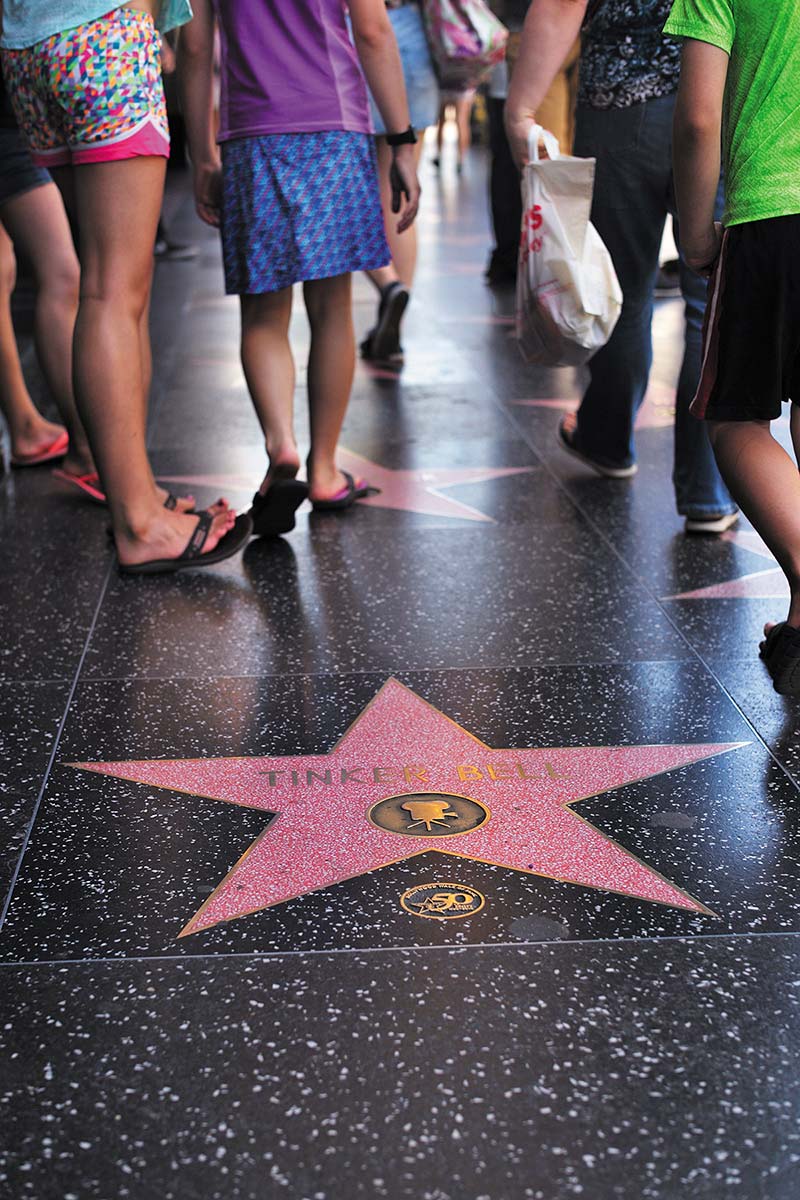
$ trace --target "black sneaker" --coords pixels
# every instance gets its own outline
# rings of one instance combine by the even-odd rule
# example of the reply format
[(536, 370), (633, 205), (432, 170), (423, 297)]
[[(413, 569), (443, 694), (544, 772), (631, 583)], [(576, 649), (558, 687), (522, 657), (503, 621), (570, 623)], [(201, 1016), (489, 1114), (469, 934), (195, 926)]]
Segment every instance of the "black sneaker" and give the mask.
[(515, 286), (517, 276), (517, 264), (516, 259), (510, 260), (495, 249), (492, 253), (484, 273), (484, 277), (488, 286), (496, 287)]
[(410, 298), (409, 289), (398, 280), (383, 288), (379, 305), (377, 323), (361, 344), (361, 353), (364, 358), (371, 361), (388, 363), (394, 366), (402, 365), (404, 355), (400, 340), (400, 324)]
[(662, 264), (659, 268), (654, 287), (653, 296), (658, 299), (678, 297), (681, 295), (680, 278), (680, 265), (678, 260), (670, 260)]

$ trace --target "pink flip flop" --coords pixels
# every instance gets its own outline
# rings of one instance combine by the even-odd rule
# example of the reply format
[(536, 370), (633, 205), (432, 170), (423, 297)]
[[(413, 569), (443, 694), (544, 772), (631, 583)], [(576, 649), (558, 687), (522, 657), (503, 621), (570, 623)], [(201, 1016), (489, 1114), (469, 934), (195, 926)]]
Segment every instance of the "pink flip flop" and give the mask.
[(106, 504), (106, 495), (101, 489), (98, 473), (91, 473), (80, 476), (70, 474), (59, 468), (52, 470), (52, 476), (75, 487), (76, 487), (96, 503), (101, 504)]
[(378, 492), (380, 489), (374, 488), (363, 479), (355, 480), (351, 474), (343, 470), (342, 474), (346, 481), (346, 486), (334, 495), (326, 499), (312, 500), (312, 506), (315, 511), (338, 511), (352, 507), (356, 500)]
[(12, 455), (11, 460), (12, 467), (34, 467), (64, 457), (68, 449), (69, 437), (67, 431), (63, 431), (51, 444), (35, 454), (25, 455)]

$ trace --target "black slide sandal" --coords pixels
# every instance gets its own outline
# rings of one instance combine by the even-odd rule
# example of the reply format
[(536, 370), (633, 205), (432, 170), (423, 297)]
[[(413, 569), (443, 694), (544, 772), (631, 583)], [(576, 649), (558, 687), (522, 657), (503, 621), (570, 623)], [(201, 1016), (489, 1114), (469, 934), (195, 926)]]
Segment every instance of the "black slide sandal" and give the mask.
[(254, 496), (249, 515), (252, 520), (254, 536), (265, 537), (275, 537), (291, 531), (295, 526), (295, 512), (308, 496), (308, 484), (295, 478), (274, 481), (263, 495), (258, 491)]
[(174, 559), (152, 560), (137, 564), (119, 564), (119, 569), (122, 574), (137, 576), (171, 573), (183, 570), (212, 566), (225, 560), (239, 551), (250, 538), (252, 531), (252, 523), (248, 514), (238, 516), (232, 529), (222, 538), (213, 551), (203, 554), (202, 552), (214, 519), (210, 512), (203, 512), (198, 515), (198, 522), (193, 534), (181, 555)]
[(775, 690), (781, 695), (800, 697), (800, 630), (790, 626), (785, 622), (780, 622), (773, 627), (760, 645), (759, 652), (772, 678)]

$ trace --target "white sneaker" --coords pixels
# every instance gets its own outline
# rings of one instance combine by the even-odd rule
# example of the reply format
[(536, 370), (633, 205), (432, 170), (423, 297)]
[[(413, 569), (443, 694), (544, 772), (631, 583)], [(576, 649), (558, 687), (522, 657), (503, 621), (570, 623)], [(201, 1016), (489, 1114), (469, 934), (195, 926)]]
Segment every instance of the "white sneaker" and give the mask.
[(740, 515), (738, 509), (732, 513), (723, 514), (719, 516), (711, 516), (700, 518), (685, 518), (685, 533), (690, 534), (723, 534), (736, 523)]

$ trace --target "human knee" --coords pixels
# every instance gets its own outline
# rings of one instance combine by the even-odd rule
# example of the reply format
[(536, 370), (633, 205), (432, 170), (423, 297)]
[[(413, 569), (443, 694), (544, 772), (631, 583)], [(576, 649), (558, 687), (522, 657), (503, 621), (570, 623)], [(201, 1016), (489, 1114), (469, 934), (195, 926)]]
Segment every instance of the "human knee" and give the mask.
[(39, 284), (40, 297), (61, 308), (76, 311), (78, 306), (80, 293), (80, 269), (76, 258), (64, 257), (50, 263), (40, 279)]
[(284, 289), (280, 291), (257, 294), (246, 294), (241, 296), (241, 318), (243, 335), (256, 330), (275, 328), (283, 330), (287, 328), (291, 313), (292, 300), (291, 289)]
[(328, 279), (312, 281), (304, 285), (304, 297), (309, 320), (312, 326), (328, 322), (334, 319), (345, 319), (349, 321), (351, 317), (351, 283), (349, 274)]
[(80, 305), (91, 303), (101, 305), (108, 310), (138, 321), (143, 317), (148, 305), (150, 280), (132, 277), (93, 274), (84, 272), (80, 281)]

